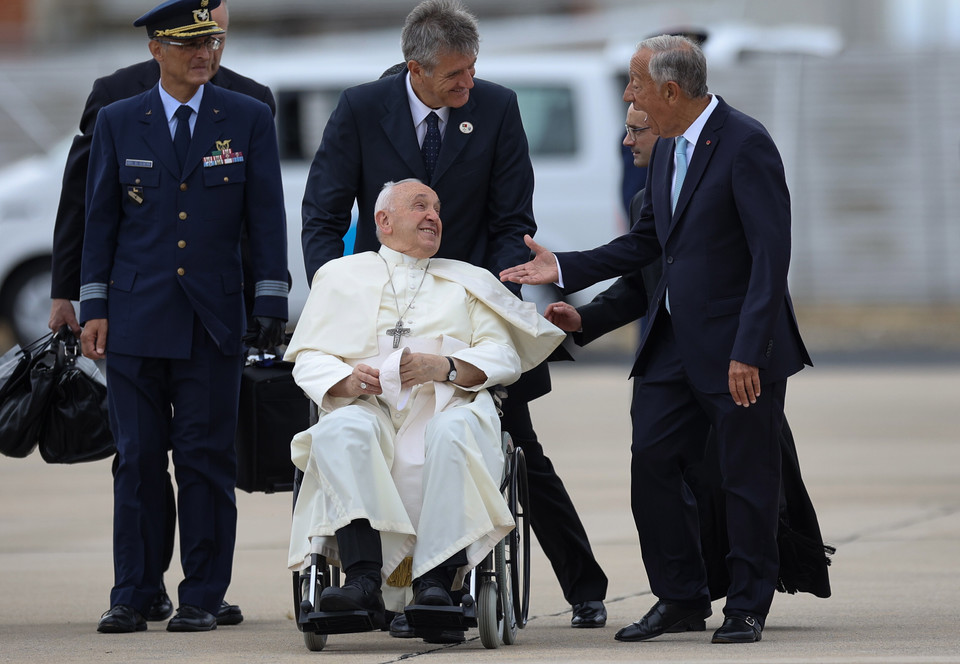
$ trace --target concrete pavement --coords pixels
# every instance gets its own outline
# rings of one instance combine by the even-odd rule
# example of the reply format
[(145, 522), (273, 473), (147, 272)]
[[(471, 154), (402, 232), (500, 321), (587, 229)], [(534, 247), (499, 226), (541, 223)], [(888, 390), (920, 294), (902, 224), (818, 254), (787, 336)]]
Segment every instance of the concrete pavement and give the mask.
[[(640, 562), (628, 501), (629, 387), (624, 366), (585, 365), (554, 368), (554, 393), (532, 404), (537, 430), (583, 517), (597, 555), (610, 578), (608, 628), (597, 630), (569, 629), (569, 610), (545, 558), (534, 548), (531, 621), (514, 646), (486, 651), (472, 629), (465, 644), (446, 648), (375, 634), (331, 636), (323, 653), (308, 653), (294, 625), (290, 575), (284, 568), (291, 495), (239, 494), (240, 521), (234, 575), (228, 599), (243, 606), (245, 623), (206, 634), (172, 634), (153, 622), (148, 632), (129, 635), (97, 635), (96, 621), (106, 607), (112, 578), (110, 462), (62, 467), (44, 465), (37, 453), (24, 460), (0, 458), (0, 662), (302, 662), (331, 658), (337, 662), (388, 662), (423, 658), (428, 662), (619, 661), (672, 662), (960, 662), (960, 364), (944, 366), (820, 366), (790, 380), (787, 403), (807, 486), (818, 512), (825, 539), (838, 547), (831, 573), (834, 596), (825, 600), (806, 595), (777, 595), (761, 643), (742, 646), (709, 644), (711, 631), (720, 625), (722, 602), (715, 603), (707, 632), (670, 635), (645, 643), (621, 644), (612, 639), (617, 628), (639, 618), (653, 602)], [(174, 597), (179, 571), (177, 563), (166, 579)]]

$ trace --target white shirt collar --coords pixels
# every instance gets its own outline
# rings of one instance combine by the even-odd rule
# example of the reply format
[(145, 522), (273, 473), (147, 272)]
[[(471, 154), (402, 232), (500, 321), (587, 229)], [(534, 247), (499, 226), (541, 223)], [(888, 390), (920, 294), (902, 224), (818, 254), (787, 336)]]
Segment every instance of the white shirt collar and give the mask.
[(384, 258), (388, 264), (396, 265), (416, 266), (424, 270), (431, 259), (427, 258), (418, 259), (396, 251), (390, 248), (385, 245), (381, 245), (378, 253)]
[(438, 109), (432, 109), (423, 103), (417, 96), (413, 88), (410, 80), (411, 76), (408, 70), (405, 78), (408, 100), (415, 128), (419, 128), (430, 112), (436, 112), (440, 120), (439, 127), (442, 135), (450, 115), (451, 107), (442, 107)]
[(692, 150), (697, 144), (700, 135), (709, 117), (718, 105), (718, 98), (711, 94), (710, 101), (707, 106), (697, 118), (682, 135), (688, 142), (688, 155)]

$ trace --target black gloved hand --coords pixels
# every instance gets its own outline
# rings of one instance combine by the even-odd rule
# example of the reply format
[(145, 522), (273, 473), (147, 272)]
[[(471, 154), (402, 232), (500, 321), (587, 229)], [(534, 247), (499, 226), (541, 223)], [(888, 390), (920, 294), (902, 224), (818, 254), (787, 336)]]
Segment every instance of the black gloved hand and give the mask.
[(271, 350), (284, 343), (286, 321), (277, 318), (262, 316), (255, 316), (253, 322), (243, 340), (250, 347), (262, 351)]

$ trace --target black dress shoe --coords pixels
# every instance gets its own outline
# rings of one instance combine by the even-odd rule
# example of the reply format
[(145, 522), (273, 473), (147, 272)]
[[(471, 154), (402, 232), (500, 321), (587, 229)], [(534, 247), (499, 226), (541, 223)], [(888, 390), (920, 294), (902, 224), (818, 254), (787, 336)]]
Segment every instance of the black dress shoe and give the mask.
[(365, 611), (380, 617), (379, 625), (382, 621), (385, 610), (381, 589), (373, 584), (364, 584), (358, 581), (348, 581), (341, 587), (330, 586), (324, 589), (319, 597), (318, 610), (325, 612), (350, 611)]
[(416, 605), (442, 606), (453, 606), (453, 602), (451, 596), (444, 588), (438, 585), (425, 585), (415, 592), (413, 604)]
[(756, 619), (750, 616), (727, 616), (724, 621), (721, 627), (715, 631), (712, 639), (712, 643), (751, 643), (760, 641), (762, 637), (762, 627)]
[(604, 605), (602, 601), (587, 601), (574, 604), (572, 608), (571, 627), (578, 628), (601, 628), (605, 626), (607, 618), (607, 613)]
[(666, 633), (673, 633), (689, 631), (705, 631), (705, 619), (712, 614), (712, 609), (689, 608), (676, 604), (658, 601), (642, 619), (619, 630), (615, 636), (616, 640), (630, 642), (651, 639)]
[(242, 611), (238, 605), (233, 605), (224, 600), (222, 601), (217, 613), (216, 620), (218, 626), (239, 625), (243, 620)]
[[(448, 629), (443, 629), (436, 633), (432, 633), (424, 637), (424, 641), (428, 643), (441, 644), (450, 644), (461, 643), (465, 641), (464, 631)], [(400, 613), (395, 615), (389, 626), (389, 633), (391, 637), (398, 638), (412, 638), (416, 637), (413, 628), (409, 624), (404, 613)]]
[(173, 613), (174, 609), (171, 600), (162, 585), (160, 592), (156, 595), (151, 604), (146, 615), (146, 621), (160, 621), (167, 620)]
[(115, 605), (102, 615), (98, 623), (97, 631), (103, 633), (129, 633), (148, 630), (146, 622), (141, 614), (131, 607), (124, 605)]
[(166, 629), (170, 632), (200, 632), (214, 630), (217, 626), (217, 620), (215, 616), (201, 608), (189, 605), (181, 605), (176, 614), (169, 622)]

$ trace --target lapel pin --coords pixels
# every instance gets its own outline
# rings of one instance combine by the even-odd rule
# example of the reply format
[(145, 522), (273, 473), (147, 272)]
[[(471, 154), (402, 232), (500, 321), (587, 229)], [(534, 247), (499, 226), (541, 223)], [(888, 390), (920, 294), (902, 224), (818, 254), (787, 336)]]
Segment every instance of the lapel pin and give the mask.
[(460, 131), (464, 134), (471, 134), (474, 128), (471, 122), (462, 122), (459, 126)]
[(707, 139), (709, 140), (706, 140), (705, 144), (709, 146), (710, 144), (711, 146), (711, 140)]
[(219, 109), (213, 109), (214, 114), (219, 114)]

